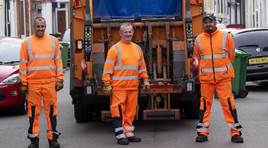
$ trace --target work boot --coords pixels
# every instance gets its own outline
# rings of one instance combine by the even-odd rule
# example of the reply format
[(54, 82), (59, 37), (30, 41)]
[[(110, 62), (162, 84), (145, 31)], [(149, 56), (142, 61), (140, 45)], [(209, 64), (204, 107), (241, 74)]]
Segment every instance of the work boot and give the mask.
[(123, 138), (118, 140), (117, 139), (117, 144), (122, 145), (128, 145), (129, 143), (129, 141), (127, 139)]
[(27, 147), (30, 148), (39, 148), (39, 138), (35, 137), (36, 138), (30, 138), (31, 144)]
[(239, 135), (235, 135), (231, 137), (231, 142), (238, 143), (243, 143), (243, 138)]
[(201, 134), (196, 137), (196, 142), (204, 142), (208, 141), (208, 139), (206, 135)]
[(141, 142), (141, 138), (135, 136), (127, 138), (128, 141), (131, 142)]
[(49, 144), (49, 147), (52, 148), (60, 148), (60, 145), (57, 140), (48, 140)]

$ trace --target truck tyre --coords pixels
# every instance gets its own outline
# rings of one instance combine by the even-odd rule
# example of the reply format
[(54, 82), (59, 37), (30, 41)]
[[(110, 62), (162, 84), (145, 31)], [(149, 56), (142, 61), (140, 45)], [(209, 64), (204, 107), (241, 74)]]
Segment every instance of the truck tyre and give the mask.
[(79, 102), (75, 102), (77, 103), (74, 103), (74, 112), (75, 118), (77, 122), (85, 122), (92, 121), (93, 117), (93, 110), (92, 105), (88, 104), (83, 104)]
[(192, 94), (186, 97), (190, 98), (188, 99), (192, 98), (194, 99), (190, 102), (185, 102), (184, 111), (184, 112), (188, 118), (194, 119), (198, 119), (199, 117), (199, 112), (200, 100), (201, 94), (200, 89), (200, 85), (196, 84), (195, 87), (195, 91), (196, 89), (195, 93)]
[(193, 102), (185, 102), (184, 111), (187, 117), (187, 118), (194, 119), (198, 119), (199, 117), (199, 103), (200, 105), (199, 101), (195, 101)]

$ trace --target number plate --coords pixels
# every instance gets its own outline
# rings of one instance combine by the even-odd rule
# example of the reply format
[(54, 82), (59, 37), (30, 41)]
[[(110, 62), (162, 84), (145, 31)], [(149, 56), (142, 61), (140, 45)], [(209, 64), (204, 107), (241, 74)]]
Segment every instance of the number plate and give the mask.
[(257, 64), (264, 63), (268, 63), (268, 57), (263, 57), (265, 58), (257, 58), (249, 59), (249, 64)]

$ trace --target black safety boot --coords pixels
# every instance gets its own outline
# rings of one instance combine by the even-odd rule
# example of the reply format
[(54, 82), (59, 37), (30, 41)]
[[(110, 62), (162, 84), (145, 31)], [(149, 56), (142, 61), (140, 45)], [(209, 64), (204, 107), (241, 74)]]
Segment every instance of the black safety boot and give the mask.
[(39, 148), (39, 138), (35, 137), (36, 138), (30, 138), (31, 144), (27, 147), (30, 148)]
[(201, 134), (196, 137), (196, 142), (204, 142), (208, 141), (208, 139), (206, 135)]
[(132, 137), (127, 138), (129, 142), (141, 142), (141, 138), (134, 136)]
[(118, 140), (117, 139), (117, 144), (122, 145), (128, 145), (129, 143), (129, 141), (127, 139), (123, 138)]
[(49, 147), (52, 148), (60, 148), (60, 145), (57, 140), (48, 140), (49, 144)]
[(243, 143), (243, 138), (239, 135), (235, 135), (231, 137), (231, 142), (238, 143)]

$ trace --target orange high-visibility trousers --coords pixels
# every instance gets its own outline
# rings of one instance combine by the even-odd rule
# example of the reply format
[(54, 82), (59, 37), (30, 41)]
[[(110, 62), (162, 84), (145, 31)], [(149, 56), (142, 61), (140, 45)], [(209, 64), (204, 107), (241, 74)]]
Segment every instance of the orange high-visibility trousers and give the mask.
[(113, 120), (113, 124), (115, 128), (115, 135), (117, 139), (128, 138), (128, 137), (132, 137), (135, 135), (133, 134), (134, 128), (133, 124), (136, 114), (137, 116), (138, 110), (138, 90), (113, 90), (112, 99), (112, 103), (110, 107), (111, 112)]
[(234, 98), (232, 95), (232, 91), (231, 80), (223, 80), (217, 83), (202, 83), (201, 86), (200, 110), (200, 120), (196, 127), (198, 134), (202, 134), (207, 136), (209, 134), (209, 130), (208, 130), (210, 122), (211, 111), (211, 107), (213, 102), (213, 96), (216, 89), (217, 93), (223, 111), (226, 124), (231, 128), (230, 130), (231, 136), (236, 135), (241, 135), (242, 127), (239, 123), (235, 104)]
[(39, 119), (41, 107), (42, 97), (43, 99), (43, 104), (48, 127), (46, 131), (47, 133), (47, 138), (50, 140), (55, 140), (58, 138), (59, 134), (56, 130), (57, 120), (56, 122), (57, 108), (57, 95), (55, 87), (55, 82), (50, 82), (48, 83), (28, 83), (28, 113), (30, 124), (30, 126), (28, 132), (28, 138), (32, 138), (39, 137)]

